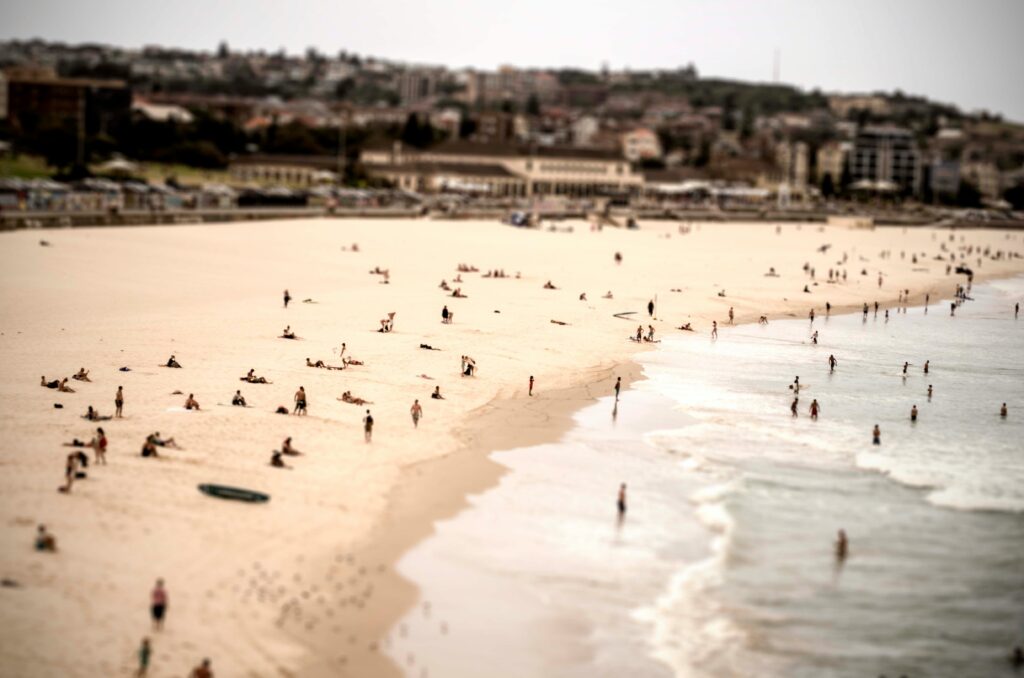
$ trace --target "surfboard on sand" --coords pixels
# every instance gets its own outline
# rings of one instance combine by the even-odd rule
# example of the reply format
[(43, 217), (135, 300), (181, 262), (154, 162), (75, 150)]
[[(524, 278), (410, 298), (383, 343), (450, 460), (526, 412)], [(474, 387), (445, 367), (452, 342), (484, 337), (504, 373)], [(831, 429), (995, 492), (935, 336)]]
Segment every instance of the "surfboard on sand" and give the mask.
[(263, 503), (269, 501), (270, 496), (263, 493), (242, 488), (213, 484), (199, 484), (198, 489), (203, 493), (217, 498), (228, 499), (253, 503)]

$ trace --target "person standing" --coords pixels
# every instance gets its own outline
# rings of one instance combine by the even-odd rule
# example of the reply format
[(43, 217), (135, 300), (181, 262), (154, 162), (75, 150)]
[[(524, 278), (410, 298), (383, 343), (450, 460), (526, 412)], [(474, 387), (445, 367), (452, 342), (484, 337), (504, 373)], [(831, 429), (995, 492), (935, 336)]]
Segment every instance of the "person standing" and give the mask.
[(449, 323), (450, 313), (446, 305), (442, 309), (441, 315), (442, 317), (442, 321), (445, 325)]
[(211, 668), (211, 663), (208, 658), (204, 658), (201, 664), (194, 669), (190, 675), (190, 678), (213, 678), (214, 675)]
[(813, 399), (809, 409), (811, 419), (815, 421), (818, 419), (819, 407), (817, 400)]
[(115, 395), (115, 417), (122, 418), (123, 398), (123, 390), (122, 386), (119, 386)]
[(154, 630), (162, 630), (168, 603), (168, 596), (164, 584), (164, 580), (161, 578), (156, 581), (154, 588), (151, 593), (151, 613)]
[(828, 361), (829, 363), (830, 369), (830, 373), (834, 372), (835, 368), (837, 364), (837, 361), (833, 354), (830, 354)]
[(533, 391), (535, 381), (534, 376), (531, 375), (529, 378), (529, 388), (528, 395), (531, 396)]
[(371, 414), (370, 410), (366, 410), (366, 415), (363, 420), (364, 426), (364, 432), (365, 442), (371, 443), (374, 420)]
[(732, 306), (730, 306), (728, 313), (729, 323), (730, 325), (734, 324), (734, 310)]
[(1005, 419), (1007, 416), (1008, 412), (1006, 403), (1004, 402), (1001, 407), (1000, 410), (1000, 416)]
[(650, 300), (647, 306), (647, 309), (650, 317), (653, 317), (654, 308), (654, 304), (653, 300)]
[(139, 648), (138, 653), (139, 667), (136, 673), (137, 678), (143, 678), (146, 674), (148, 669), (151, 653), (151, 649), (150, 642), (148, 637), (144, 637)]
[(794, 398), (791, 404), (791, 416), (795, 418), (798, 416), (798, 404), (799, 400), (798, 397), (794, 397)]
[(289, 303), (291, 299), (291, 297), (288, 290), (286, 288), (283, 293), (283, 296), (284, 308), (287, 308)]
[(875, 423), (872, 433), (872, 444), (876, 445), (880, 445), (880, 430), (879, 426)]
[(712, 339), (717, 339), (718, 333), (717, 325), (717, 321), (713, 321), (713, 326), (711, 334)]
[(619, 400), (621, 385), (621, 377), (617, 377), (616, 382), (614, 386), (615, 396), (615, 400), (617, 401)]
[(416, 399), (410, 411), (411, 413), (412, 420), (414, 424), (414, 428), (418, 428), (418, 422), (422, 416), (422, 408), (419, 403), (418, 399)]
[(916, 404), (915, 403), (912, 407), (910, 417), (912, 422), (916, 422), (917, 421), (918, 411)]
[(618, 514), (620, 521), (624, 518), (627, 510), (627, 498), (626, 493), (627, 487), (625, 483), (621, 483), (618, 494), (617, 503)]
[(933, 389), (932, 385), (929, 384), (927, 392), (927, 397), (929, 401), (930, 402), (932, 398)]
[(92, 446), (94, 451), (96, 463), (106, 465), (105, 453), (108, 445), (108, 442), (103, 428), (99, 427), (96, 432), (96, 435), (92, 442)]
[(307, 405), (306, 394), (303, 386), (300, 386), (298, 390), (294, 395), (295, 407), (292, 414), (301, 415), (307, 415)]

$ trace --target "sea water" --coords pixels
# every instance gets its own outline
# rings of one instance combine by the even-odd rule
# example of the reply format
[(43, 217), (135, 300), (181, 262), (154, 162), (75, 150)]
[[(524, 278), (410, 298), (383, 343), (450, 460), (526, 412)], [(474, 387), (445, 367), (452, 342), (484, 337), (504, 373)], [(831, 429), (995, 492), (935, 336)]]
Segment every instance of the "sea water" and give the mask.
[[(392, 632), (387, 649), (411, 676), (633, 676), (1009, 676), (1008, 655), (1024, 636), (1024, 319), (1014, 320), (1012, 308), (1024, 295), (1024, 278), (974, 286), (973, 298), (950, 317), (949, 304), (868, 313), (722, 328), (717, 342), (705, 334), (674, 335), (641, 358), (646, 376), (615, 403), (612, 396), (576, 414), (576, 427), (558, 443), (496, 453), (493, 458), (510, 468), (497, 487), (471, 499), (471, 508), (438, 526), (437, 534), (405, 556), (399, 568), (422, 588), (423, 600)], [(619, 522), (613, 503), (620, 481), (628, 484), (629, 510)], [(832, 552), (838, 528), (849, 534), (849, 556), (839, 563)], [(795, 376), (801, 377), (797, 417), (790, 416)], [(815, 398), (821, 407), (818, 421), (811, 421), (807, 408)], [(872, 445), (871, 428), (881, 428), (881, 445)], [(998, 415), (1004, 401), (1011, 411), (1005, 420)], [(910, 410), (916, 403), (920, 417), (911, 423)], [(839, 362), (830, 373), (828, 355)]]

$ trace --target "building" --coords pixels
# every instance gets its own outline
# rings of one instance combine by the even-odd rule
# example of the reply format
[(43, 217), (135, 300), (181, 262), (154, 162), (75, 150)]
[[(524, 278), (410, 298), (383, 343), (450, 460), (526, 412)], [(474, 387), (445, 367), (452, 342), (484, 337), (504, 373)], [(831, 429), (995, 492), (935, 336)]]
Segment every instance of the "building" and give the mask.
[(302, 186), (310, 186), (326, 182), (336, 182), (339, 160), (331, 156), (259, 155), (261, 154), (233, 157), (229, 166), (229, 174), (234, 181), (245, 183), (270, 184), (284, 184)]
[(779, 143), (776, 147), (776, 163), (781, 173), (781, 181), (786, 184), (798, 194), (802, 194), (808, 186), (809, 172), (809, 150), (807, 144), (803, 142), (791, 142), (787, 141)]
[(621, 137), (621, 141), (624, 157), (631, 162), (639, 162), (645, 160), (656, 160), (662, 158), (662, 148), (658, 136), (653, 130), (646, 128), (637, 128), (626, 132)]
[(936, 160), (930, 165), (929, 178), (928, 184), (933, 196), (944, 195), (952, 196), (957, 194), (961, 178), (961, 170), (959, 161), (948, 161)]
[(819, 148), (816, 155), (816, 163), (817, 181), (820, 186), (828, 176), (834, 188), (839, 189), (843, 173), (843, 169), (846, 165), (848, 157), (852, 151), (853, 145), (848, 142), (828, 142)]
[(990, 200), (997, 200), (1001, 198), (1001, 174), (995, 163), (977, 161), (964, 163), (961, 168), (961, 174), (963, 179), (977, 188), (983, 197)]
[(420, 150), (404, 147), (401, 143), (364, 149), (360, 160), (370, 175), (393, 181), (400, 176), (404, 178), (404, 187), (411, 184), (426, 190), (438, 190), (436, 178), (446, 170), (460, 180), (487, 186), (487, 191), (498, 195), (524, 197), (539, 195), (561, 195), (576, 197), (631, 195), (638, 192), (643, 182), (642, 174), (635, 173), (620, 152), (608, 150), (507, 144), (489, 144), (460, 141), (450, 141), (428, 149)]
[(841, 118), (847, 118), (852, 111), (867, 111), (874, 115), (881, 116), (887, 115), (892, 111), (888, 100), (882, 96), (855, 94), (853, 95), (835, 95), (828, 98), (829, 109), (837, 116)]
[(5, 74), (7, 117), (15, 128), (22, 130), (33, 128), (59, 126), (67, 124), (83, 130), (87, 134), (95, 134), (104, 131), (113, 117), (129, 113), (131, 102), (131, 94), (126, 84), (119, 80), (102, 80), (58, 77), (51, 68), (9, 68)]
[(849, 173), (852, 182), (871, 182), (879, 186), (886, 184), (895, 184), (904, 194), (917, 194), (920, 186), (921, 172), (920, 156), (912, 133), (908, 130), (892, 126), (868, 126), (859, 131), (855, 139), (852, 151), (848, 158)]
[(402, 104), (406, 106), (412, 105), (434, 97), (437, 92), (437, 86), (441, 75), (437, 70), (418, 69), (412, 69), (401, 72), (397, 79), (397, 88)]

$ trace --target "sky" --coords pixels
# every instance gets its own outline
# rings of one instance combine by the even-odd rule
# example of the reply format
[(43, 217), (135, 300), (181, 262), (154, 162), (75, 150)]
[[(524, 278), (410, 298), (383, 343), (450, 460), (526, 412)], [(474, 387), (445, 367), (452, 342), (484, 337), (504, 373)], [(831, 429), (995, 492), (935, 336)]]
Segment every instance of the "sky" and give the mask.
[(280, 49), (299, 54), (311, 46), (331, 55), (341, 50), (393, 60), (491, 69), (499, 65), (599, 68), (606, 62), (612, 69), (674, 68), (693, 62), (701, 75), (755, 81), (772, 81), (775, 50), (780, 53), (780, 80), (807, 89), (853, 92), (902, 90), (959, 106), (966, 111), (985, 109), (1024, 123), (1024, 39), (1024, 0), (746, 0), (515, 0), (498, 3), (486, 0), (370, 0), (365, 2), (310, 0), (91, 0), (0, 0), (0, 39), (39, 38), (69, 42), (98, 42), (130, 47), (154, 44), (212, 51), (224, 39), (234, 49)]

